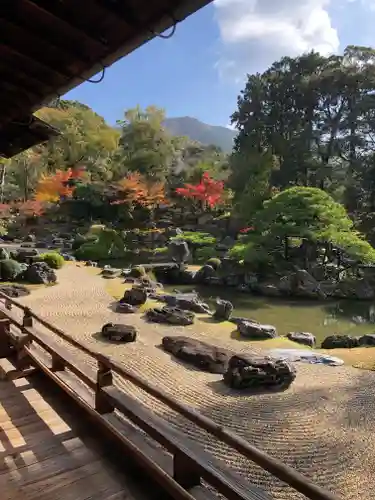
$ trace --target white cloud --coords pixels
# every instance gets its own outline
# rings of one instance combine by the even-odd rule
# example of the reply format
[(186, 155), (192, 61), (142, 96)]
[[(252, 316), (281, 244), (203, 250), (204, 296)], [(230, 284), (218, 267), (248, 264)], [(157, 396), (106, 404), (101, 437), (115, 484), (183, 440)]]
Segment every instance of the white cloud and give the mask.
[(233, 80), (243, 79), (246, 73), (264, 69), (274, 61), (285, 55), (296, 55), (314, 49), (324, 54), (329, 54), (338, 50), (340, 43), (337, 30), (333, 27), (328, 8), (331, 0), (215, 0), (216, 16), (219, 26), (222, 44), (221, 55), (217, 67), (222, 76), (228, 76)]

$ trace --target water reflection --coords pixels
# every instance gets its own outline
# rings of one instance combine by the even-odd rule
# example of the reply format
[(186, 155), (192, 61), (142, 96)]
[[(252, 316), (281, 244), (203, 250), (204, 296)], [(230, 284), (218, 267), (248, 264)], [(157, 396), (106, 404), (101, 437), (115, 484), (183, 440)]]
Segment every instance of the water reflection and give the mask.
[[(319, 302), (313, 301), (290, 299), (289, 300), (260, 297), (238, 292), (232, 289), (215, 287), (195, 287), (195, 289), (209, 305), (213, 306), (215, 299), (219, 296), (232, 302), (235, 308), (235, 315), (251, 318), (277, 327), (279, 334), (285, 334), (292, 331), (308, 331), (314, 334), (319, 342), (330, 334), (341, 334), (360, 335), (374, 332), (375, 316), (375, 304), (367, 301), (351, 301), (347, 300)], [(183, 292), (192, 291), (192, 286), (179, 286), (178, 290)], [(172, 291), (174, 287), (166, 287), (167, 291)]]

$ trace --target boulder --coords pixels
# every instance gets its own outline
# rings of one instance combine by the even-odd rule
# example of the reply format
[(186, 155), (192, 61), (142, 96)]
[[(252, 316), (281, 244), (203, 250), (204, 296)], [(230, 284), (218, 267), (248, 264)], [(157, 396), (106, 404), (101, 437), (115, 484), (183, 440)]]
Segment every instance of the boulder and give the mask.
[(277, 337), (277, 331), (275, 327), (271, 325), (267, 325), (253, 322), (250, 320), (246, 320), (244, 321), (240, 321), (237, 325), (237, 330), (241, 336), (251, 339), (258, 340), (262, 340), (270, 338), (274, 338)]
[(150, 321), (157, 323), (163, 323), (175, 325), (184, 326), (190, 325), (194, 323), (194, 313), (187, 311), (182, 310), (175, 307), (170, 307), (166, 306), (162, 308), (157, 308), (151, 309), (146, 312), (146, 318)]
[(196, 273), (194, 279), (194, 281), (198, 284), (205, 284), (208, 278), (212, 278), (216, 276), (216, 273), (213, 267), (207, 264), (206, 264), (200, 268)]
[(286, 337), (290, 340), (300, 344), (305, 345), (312, 347), (314, 347), (316, 343), (316, 339), (314, 335), (312, 333), (306, 332), (291, 332), (286, 335)]
[(359, 279), (355, 280), (354, 279), (350, 280), (346, 280), (339, 283), (335, 288), (333, 294), (335, 297), (342, 298), (348, 298), (362, 300), (373, 300), (375, 297), (375, 291), (374, 289), (367, 279)]
[(348, 348), (353, 348), (359, 346), (359, 342), (358, 338), (347, 335), (339, 336), (341, 335), (332, 335), (325, 338), (322, 343), (321, 346), (322, 349)]
[(224, 375), (224, 383), (228, 386), (234, 389), (273, 390), (284, 390), (288, 388), (296, 378), (296, 371), (294, 366), (285, 360), (251, 354), (236, 354), (230, 358), (227, 369)]
[(320, 299), (326, 299), (326, 295), (321, 288), (319, 283), (313, 276), (303, 269), (299, 269), (293, 273), (280, 279), (278, 286), (279, 291), (283, 294), (302, 297)]
[(116, 312), (120, 313), (131, 314), (129, 313), (134, 313), (137, 311), (136, 307), (125, 302), (119, 302), (116, 307)]
[(256, 324), (260, 324), (257, 321), (252, 319), (243, 317), (231, 316), (229, 320), (230, 322), (235, 324), (238, 325), (239, 323), (246, 322), (250, 322)]
[(364, 335), (359, 337), (358, 340), (359, 346), (375, 347), (375, 334), (366, 334)]
[(174, 240), (170, 242), (168, 246), (168, 250), (171, 256), (172, 261), (176, 262), (180, 264), (181, 263), (187, 262), (190, 256), (190, 253), (188, 245), (186, 241), (180, 240)]
[(137, 335), (137, 330), (135, 326), (131, 325), (118, 324), (108, 323), (103, 326), (101, 330), (102, 336), (108, 340), (116, 342), (135, 342)]
[(121, 275), (121, 271), (120, 269), (110, 268), (104, 268), (101, 273), (101, 274), (103, 277), (104, 278), (110, 278), (112, 279), (120, 276)]
[(221, 321), (225, 321), (229, 320), (233, 310), (233, 305), (231, 302), (217, 298), (216, 301), (216, 306), (214, 314), (214, 318)]
[(33, 234), (31, 233), (27, 235), (24, 240), (26, 242), (35, 242), (36, 240), (36, 236)]
[(135, 306), (140, 306), (145, 304), (147, 300), (148, 296), (147, 292), (143, 287), (133, 286), (130, 290), (126, 290), (123, 297), (120, 301), (122, 303), (126, 303)]
[(39, 254), (38, 250), (34, 248), (32, 249), (20, 249), (15, 255), (15, 259), (19, 262), (28, 263), (32, 263)]
[(206, 314), (204, 313), (210, 314), (210, 310), (208, 305), (199, 299), (198, 295), (194, 294), (186, 294), (187, 296), (185, 298), (183, 293), (178, 295), (163, 295), (162, 300), (166, 302), (169, 306), (176, 307), (183, 310), (191, 311), (195, 313)]
[(90, 267), (97, 267), (97, 262), (89, 260), (90, 261), (86, 261), (85, 266)]
[(32, 264), (25, 270), (23, 274), (25, 281), (26, 281), (32, 284), (47, 284), (56, 283), (57, 277), (55, 271), (49, 267), (47, 263), (43, 262), (37, 262)]
[(203, 371), (214, 373), (224, 374), (227, 368), (229, 360), (233, 355), (233, 352), (204, 342), (184, 336), (177, 336), (175, 337), (167, 336), (162, 338), (162, 345), (164, 349), (172, 354), (177, 358), (186, 362)]

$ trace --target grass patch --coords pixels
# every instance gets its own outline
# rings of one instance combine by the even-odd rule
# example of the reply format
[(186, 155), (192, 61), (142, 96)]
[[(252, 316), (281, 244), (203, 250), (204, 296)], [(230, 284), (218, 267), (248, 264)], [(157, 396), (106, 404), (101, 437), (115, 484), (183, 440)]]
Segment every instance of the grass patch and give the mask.
[(358, 348), (346, 349), (317, 349), (318, 352), (331, 355), (342, 359), (346, 365), (351, 365), (356, 368), (367, 370), (375, 371), (375, 347), (356, 347)]

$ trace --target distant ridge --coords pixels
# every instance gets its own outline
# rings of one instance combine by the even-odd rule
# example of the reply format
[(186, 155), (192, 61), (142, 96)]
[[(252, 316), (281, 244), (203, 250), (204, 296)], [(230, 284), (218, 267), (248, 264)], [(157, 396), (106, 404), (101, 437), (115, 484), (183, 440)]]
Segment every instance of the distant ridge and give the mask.
[(205, 145), (211, 145), (219, 146), (223, 151), (227, 153), (231, 152), (233, 145), (233, 140), (237, 132), (222, 126), (209, 125), (202, 122), (195, 118), (186, 116), (187, 117), (166, 118), (163, 125), (169, 130), (172, 135), (181, 136), (187, 136), (192, 140), (197, 141)]

